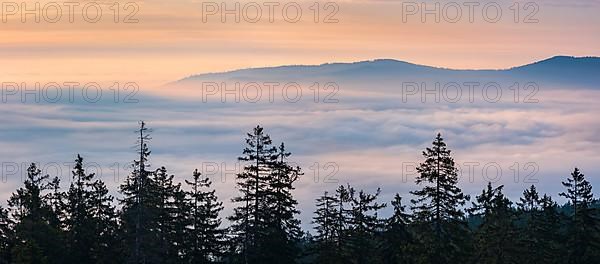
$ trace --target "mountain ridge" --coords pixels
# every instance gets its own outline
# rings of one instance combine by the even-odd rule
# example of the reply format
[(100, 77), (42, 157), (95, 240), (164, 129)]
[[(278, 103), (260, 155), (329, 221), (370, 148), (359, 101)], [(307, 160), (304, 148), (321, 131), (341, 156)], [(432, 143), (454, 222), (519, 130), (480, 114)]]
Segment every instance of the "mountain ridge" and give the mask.
[(455, 69), (424, 65), (393, 59), (378, 59), (344, 63), (337, 62), (333, 63), (325, 63), (317, 65), (287, 65), (240, 69), (229, 71), (197, 74), (176, 81), (170, 84), (184, 84), (207, 80), (216, 81), (247, 81), (284, 80), (288, 81), (307, 80), (330, 80), (342, 82), (369, 81), (395, 82), (402, 81), (419, 81), (423, 79), (450, 80), (477, 80), (481, 79), (492, 80), (496, 79), (539, 82), (548, 85), (562, 84), (585, 87), (597, 87), (600, 81), (600, 57), (589, 56), (581, 57), (560, 55), (518, 66), (502, 69)]
[(406, 61), (388, 58), (383, 58), (350, 62), (328, 62), (320, 64), (295, 64), (271, 66), (245, 68), (216, 72), (210, 72), (194, 74), (176, 81), (177, 82), (189, 79), (212, 75), (233, 74), (241, 72), (246, 72), (270, 70), (292, 69), (305, 68), (321, 68), (333, 66), (353, 66), (375, 64), (390, 63), (412, 67), (419, 67), (433, 69), (455, 71), (508, 71), (527, 67), (543, 65), (549, 63), (563, 62), (587, 61), (592, 60), (596, 63), (600, 64), (600, 57), (592, 56), (579, 56), (558, 55), (548, 58), (517, 66), (507, 68), (493, 69), (460, 69), (436, 66), (433, 66)]

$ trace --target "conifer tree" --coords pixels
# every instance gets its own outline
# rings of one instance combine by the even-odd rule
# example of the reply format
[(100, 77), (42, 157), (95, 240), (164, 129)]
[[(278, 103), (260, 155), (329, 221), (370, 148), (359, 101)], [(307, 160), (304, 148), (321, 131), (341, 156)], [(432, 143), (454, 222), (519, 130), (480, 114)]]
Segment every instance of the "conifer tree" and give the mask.
[(482, 223), (476, 228), (474, 246), (473, 263), (493, 263), (497, 264), (504, 263), (514, 263), (519, 262), (518, 255), (518, 247), (515, 243), (517, 236), (517, 231), (514, 225), (515, 217), (515, 213), (511, 206), (510, 200), (502, 193), (503, 185), (493, 188), (490, 182), (487, 186), (477, 198), (472, 207), (468, 211), (474, 216), (482, 217)]
[(60, 190), (60, 179), (57, 175), (50, 180), (48, 184), (48, 189), (51, 191), (42, 197), (49, 205), (52, 212), (49, 216), (50, 225), (52, 225), (54, 229), (58, 230), (62, 230), (64, 227), (64, 223), (66, 218), (64, 210), (65, 206), (65, 198), (66, 194)]
[(416, 242), (409, 227), (411, 223), (411, 215), (406, 212), (406, 207), (402, 202), (402, 197), (398, 194), (396, 194), (391, 202), (393, 209), (393, 213), (391, 217), (387, 219), (382, 238), (383, 243), (380, 248), (380, 252), (382, 253), (382, 263), (389, 264), (407, 264), (416, 262), (411, 257), (411, 246)]
[(271, 164), (271, 174), (269, 178), (266, 196), (268, 215), (266, 222), (267, 225), (265, 246), (272, 248), (278, 248), (278, 250), (272, 250), (267, 252), (269, 260), (273, 263), (294, 263), (299, 253), (298, 244), (302, 235), (302, 231), (300, 227), (300, 222), (295, 216), (300, 213), (296, 207), (298, 203), (293, 196), (294, 184), (302, 173), (298, 166), (294, 167), (288, 163), (288, 157), (292, 154), (286, 151), (284, 143), (281, 143), (276, 154), (276, 158)]
[(336, 191), (335, 195), (331, 196), (326, 192), (316, 200), (317, 209), (313, 221), (317, 233), (314, 239), (315, 246), (311, 249), (317, 263), (364, 263), (381, 261), (381, 257), (376, 254), (375, 249), (379, 248), (377, 235), (384, 231), (384, 220), (380, 219), (378, 213), (385, 205), (377, 202), (380, 190), (373, 194), (369, 194), (362, 190), (357, 192), (350, 186), (340, 185)]
[(257, 126), (252, 132), (247, 134), (246, 143), (247, 145), (243, 151), (243, 156), (237, 158), (241, 161), (246, 163), (242, 172), (236, 175), (240, 196), (232, 198), (232, 202), (239, 204), (234, 210), (233, 215), (228, 218), (232, 223), (231, 229), (236, 237), (235, 246), (240, 255), (241, 263), (266, 263), (267, 250), (262, 244), (265, 240), (266, 221), (268, 216), (267, 196), (273, 164), (277, 160), (276, 147), (272, 146), (272, 141), (269, 135), (265, 133), (263, 127)]
[[(543, 214), (542, 199), (546, 200), (544, 203), (552, 203), (551, 199), (546, 195), (541, 197), (534, 185), (531, 185), (528, 189), (524, 190), (523, 195), (517, 203), (520, 223), (520, 236), (519, 241), (522, 251), (519, 257), (520, 260), (530, 263), (548, 263), (549, 259), (543, 256), (548, 255), (548, 241), (543, 240), (543, 237), (547, 228)], [(550, 204), (546, 206), (551, 206)]]
[(93, 219), (91, 213), (91, 195), (88, 188), (95, 174), (86, 174), (83, 165), (83, 158), (79, 155), (77, 155), (74, 168), (72, 172), (72, 182), (66, 195), (67, 199), (65, 206), (66, 214), (66, 224), (69, 252), (69, 263), (92, 263), (93, 261), (91, 249), (97, 238), (95, 236)]
[(106, 185), (101, 179), (97, 179), (90, 184), (89, 188), (90, 214), (92, 218), (93, 232), (95, 239), (91, 247), (92, 257), (96, 263), (106, 263), (123, 262), (121, 248), (119, 245), (118, 233), (119, 229), (117, 213), (113, 204), (114, 198), (110, 193)]
[(386, 207), (386, 204), (377, 203), (377, 199), (381, 190), (377, 189), (376, 193), (370, 194), (362, 190), (355, 192), (350, 192), (350, 197), (351, 207), (349, 224), (351, 227), (349, 238), (349, 254), (353, 263), (368, 263), (379, 258), (374, 249), (378, 247), (376, 239), (376, 234), (381, 233), (383, 229), (384, 222), (379, 218), (378, 213), (382, 208)]
[(438, 133), (431, 148), (427, 147), (423, 154), (426, 160), (417, 167), (419, 174), (415, 180), (417, 185), (426, 185), (420, 190), (410, 192), (417, 197), (412, 200), (414, 215), (420, 227), (419, 235), (424, 245), (433, 245), (424, 249), (424, 257), (431, 263), (454, 263), (459, 261), (463, 258), (465, 253), (464, 248), (465, 236), (468, 232), (463, 212), (460, 208), (465, 204), (469, 197), (464, 195), (459, 187), (457, 187), (458, 179), (457, 169), (450, 150), (446, 148), (446, 144)]
[(168, 173), (164, 166), (159, 168), (152, 174), (153, 178), (149, 190), (150, 195), (152, 198), (147, 200), (149, 207), (156, 211), (155, 228), (154, 233), (159, 243), (158, 248), (154, 249), (158, 254), (158, 258), (161, 263), (178, 263), (179, 254), (175, 246), (175, 241), (180, 238), (176, 236), (176, 215), (177, 211), (175, 197), (180, 190), (180, 184), (173, 184), (174, 175)]
[(151, 152), (148, 147), (148, 143), (151, 139), (149, 134), (150, 130), (146, 126), (145, 122), (141, 121), (139, 127), (136, 147), (139, 158), (133, 161), (133, 171), (127, 178), (125, 183), (120, 186), (120, 190), (124, 197), (121, 201), (122, 207), (121, 217), (123, 238), (124, 242), (126, 259), (127, 263), (159, 263), (160, 260), (157, 255), (161, 252), (154, 251), (161, 245), (159, 239), (153, 231), (157, 230), (156, 224), (157, 210), (153, 207), (156, 197), (153, 197), (150, 192), (154, 184), (151, 174), (148, 170), (149, 166), (148, 159)]
[(585, 175), (580, 172), (578, 168), (575, 168), (566, 182), (562, 182), (562, 184), (568, 191), (558, 194), (568, 199), (571, 203), (573, 207), (573, 216), (575, 219), (578, 215), (578, 209), (587, 208), (590, 206), (593, 201), (593, 197), (592, 188), (591, 184), (585, 179)]
[(319, 264), (329, 264), (338, 263), (335, 253), (336, 243), (337, 245), (339, 227), (337, 227), (337, 222), (335, 221), (338, 216), (337, 206), (339, 202), (336, 196), (330, 195), (326, 190), (323, 195), (316, 199), (316, 210), (313, 219), (314, 228), (316, 232), (316, 235), (313, 240), (315, 244), (312, 250), (315, 255), (315, 262)]
[(9, 211), (1, 206), (0, 207), (0, 263), (11, 263), (11, 251), (13, 247), (15, 242), (14, 237), (14, 225), (13, 221), (9, 218)]
[(531, 217), (535, 217), (536, 216), (532, 213), (538, 211), (540, 206), (540, 198), (536, 188), (535, 185), (531, 185), (530, 188), (523, 191), (523, 195), (520, 199), (519, 197), (519, 202), (517, 202), (517, 205), (520, 210), (524, 212), (530, 212)]
[(340, 185), (336, 190), (334, 195), (331, 195), (327, 192), (322, 196), (316, 200), (317, 206), (313, 220), (317, 234), (314, 239), (315, 245), (312, 250), (315, 255), (316, 263), (338, 264), (351, 262), (350, 242), (349, 242), (351, 227), (351, 211), (349, 207), (354, 190), (349, 186)]
[(337, 259), (338, 263), (347, 263), (351, 262), (350, 256), (349, 239), (351, 227), (350, 224), (351, 214), (350, 216), (351, 211), (348, 206), (355, 191), (352, 187), (340, 185), (336, 190), (336, 195), (337, 207), (334, 222), (336, 237), (334, 252), (333, 256)]
[(540, 211), (538, 219), (538, 223), (540, 227), (537, 236), (540, 242), (541, 246), (538, 250), (539, 259), (538, 263), (544, 263), (548, 264), (555, 263), (562, 263), (561, 261), (566, 254), (565, 253), (563, 244), (564, 238), (561, 226), (561, 216), (558, 211), (558, 205), (549, 195), (545, 194), (540, 199)]
[(571, 263), (591, 263), (600, 261), (599, 230), (599, 224), (598, 220), (597, 209), (590, 207), (594, 201), (591, 184), (585, 179), (585, 175), (580, 172), (576, 167), (566, 182), (561, 183), (568, 190), (559, 194), (568, 199), (573, 209), (573, 214), (571, 217), (571, 222), (568, 229), (569, 235), (569, 239), (567, 244), (569, 257)]
[(191, 218), (191, 212), (192, 208), (187, 193), (182, 189), (178, 189), (173, 196), (173, 202), (174, 208), (172, 217), (173, 221), (172, 226), (172, 244), (173, 251), (177, 253), (175, 257), (176, 263), (187, 263), (191, 250), (190, 236), (189, 229), (192, 223)]
[(118, 255), (116, 233), (117, 229), (116, 214), (114, 206), (112, 205), (113, 199), (105, 185), (100, 179), (95, 179), (95, 173), (88, 174), (85, 170), (82, 157), (77, 155), (72, 173), (72, 182), (65, 196), (66, 198), (63, 206), (65, 213), (65, 223), (68, 251), (68, 262), (73, 263), (105, 263), (114, 261), (118, 259)]
[(221, 259), (224, 248), (223, 240), (225, 235), (225, 230), (220, 227), (222, 221), (219, 215), (223, 209), (223, 203), (218, 200), (215, 189), (210, 189), (212, 183), (208, 177), (202, 177), (201, 173), (196, 169), (193, 173), (193, 181), (184, 181), (192, 188), (187, 194), (190, 198), (189, 204), (190, 212), (190, 224), (187, 230), (190, 238), (189, 251), (187, 258), (188, 263), (216, 263)]
[(57, 218), (52, 207), (52, 202), (47, 200), (49, 196), (48, 192), (55, 188), (48, 175), (42, 175), (41, 170), (36, 165), (32, 163), (27, 170), (27, 177), (24, 182), (24, 187), (17, 189), (16, 193), (13, 193), (8, 203), (12, 210), (15, 223), (15, 241), (17, 241), (12, 251), (12, 260), (16, 263), (62, 263), (64, 255), (62, 250), (61, 232), (54, 224)]

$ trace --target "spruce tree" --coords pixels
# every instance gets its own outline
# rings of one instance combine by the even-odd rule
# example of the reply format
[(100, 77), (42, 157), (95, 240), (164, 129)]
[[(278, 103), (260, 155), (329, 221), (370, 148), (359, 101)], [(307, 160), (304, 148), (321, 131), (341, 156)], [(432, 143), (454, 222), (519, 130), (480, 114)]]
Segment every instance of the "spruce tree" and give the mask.
[(518, 246), (514, 243), (517, 238), (517, 230), (514, 225), (515, 217), (515, 213), (511, 206), (512, 202), (502, 193), (503, 186), (501, 185), (495, 188), (492, 187), (491, 183), (488, 183), (487, 188), (477, 197), (472, 207), (468, 210), (472, 215), (482, 219), (481, 224), (476, 228), (474, 236), (474, 251), (472, 257), (473, 263), (490, 263), (495, 264), (519, 262), (518, 255)]
[(263, 247), (266, 234), (268, 211), (267, 197), (270, 178), (272, 175), (272, 167), (277, 158), (277, 151), (276, 147), (272, 146), (272, 141), (269, 135), (265, 133), (262, 127), (256, 126), (251, 133), (247, 133), (246, 146), (243, 151), (243, 156), (237, 158), (241, 161), (246, 163), (242, 172), (236, 175), (240, 196), (232, 198), (232, 202), (239, 204), (234, 210), (233, 215), (228, 218), (232, 223), (231, 229), (236, 238), (234, 242), (236, 248), (235, 251), (240, 253), (239, 257), (241, 263), (265, 263), (269, 261), (266, 258), (269, 249)]
[(391, 202), (393, 209), (393, 213), (391, 217), (387, 219), (384, 231), (382, 237), (383, 242), (379, 248), (382, 255), (382, 263), (389, 264), (406, 264), (413, 263), (416, 261), (411, 258), (411, 246), (416, 242), (410, 229), (411, 219), (411, 215), (406, 212), (406, 207), (402, 202), (402, 197), (398, 194), (396, 194)]
[(568, 190), (559, 194), (561, 196), (565, 197), (570, 201), (574, 211), (573, 216), (575, 219), (578, 215), (578, 209), (589, 208), (593, 201), (593, 197), (592, 188), (591, 184), (585, 179), (585, 175), (580, 172), (578, 168), (575, 168), (566, 182), (562, 182), (562, 185)]
[[(522, 252), (518, 258), (528, 263), (548, 263), (544, 257), (547, 244), (542, 238), (546, 227), (544, 221), (542, 213), (542, 199), (535, 186), (531, 185), (529, 188), (523, 191), (523, 195), (517, 203), (518, 209), (520, 233), (519, 243), (520, 243)], [(543, 199), (548, 199), (547, 197)]]
[(186, 194), (190, 199), (189, 203), (190, 213), (190, 224), (187, 229), (190, 239), (188, 247), (189, 252), (187, 258), (187, 263), (217, 263), (222, 257), (224, 246), (223, 240), (225, 235), (225, 230), (220, 227), (222, 222), (219, 215), (223, 209), (223, 203), (219, 201), (215, 189), (210, 189), (212, 183), (208, 177), (202, 177), (201, 173), (196, 169), (193, 173), (193, 181), (185, 181), (192, 189)]
[(333, 255), (336, 259), (338, 263), (348, 263), (352, 261), (351, 257), (350, 240), (349, 242), (351, 227), (351, 212), (350, 203), (355, 191), (352, 187), (341, 185), (336, 190), (335, 198), (337, 202), (336, 214), (334, 219), (335, 237), (334, 253)]
[(192, 222), (190, 218), (192, 208), (190, 205), (189, 198), (183, 189), (178, 189), (173, 196), (173, 202), (174, 208), (172, 216), (173, 220), (172, 226), (173, 238), (171, 242), (173, 243), (172, 248), (177, 254), (175, 258), (176, 263), (187, 263), (191, 251), (189, 227), (191, 226)]
[(540, 261), (537, 263), (544, 263), (548, 264), (557, 263), (562, 263), (563, 258), (566, 254), (563, 245), (564, 237), (561, 226), (562, 222), (561, 214), (558, 211), (558, 205), (549, 195), (545, 194), (540, 198), (540, 211), (538, 221), (540, 227), (537, 236), (541, 244), (541, 246), (538, 251)]
[(339, 227), (337, 227), (337, 222), (335, 221), (338, 216), (338, 211), (337, 206), (339, 202), (338, 198), (325, 191), (323, 195), (316, 199), (316, 210), (313, 219), (314, 228), (316, 232), (316, 235), (313, 240), (314, 246), (312, 250), (315, 255), (315, 262), (319, 264), (329, 264), (338, 263), (338, 259), (336, 258), (335, 251), (337, 240), (339, 239), (338, 234)]
[(585, 179), (585, 175), (580, 172), (576, 167), (566, 182), (561, 183), (568, 190), (559, 194), (568, 199), (573, 209), (573, 213), (571, 217), (571, 222), (568, 229), (569, 236), (567, 245), (570, 263), (592, 263), (600, 261), (599, 230), (599, 224), (598, 220), (597, 209), (591, 207), (594, 201), (591, 184)]
[(66, 217), (64, 209), (65, 207), (65, 198), (66, 194), (60, 190), (60, 179), (57, 175), (49, 181), (47, 188), (51, 191), (42, 197), (49, 205), (52, 213), (49, 215), (50, 219), (49, 220), (50, 224), (53, 228), (57, 230), (61, 230), (64, 228), (64, 224)]
[(373, 194), (362, 191), (355, 192), (354, 187), (341, 185), (337, 189), (335, 195), (331, 196), (326, 192), (316, 200), (317, 209), (313, 221), (317, 234), (314, 239), (314, 245), (312, 252), (317, 263), (358, 263), (377, 262), (380, 258), (375, 251), (378, 247), (377, 234), (383, 232), (385, 222), (379, 218), (378, 213), (385, 205), (377, 202), (380, 190)]
[(122, 206), (121, 217), (124, 248), (127, 263), (159, 263), (160, 260), (157, 255), (161, 253), (157, 250), (160, 245), (159, 239), (153, 231), (157, 230), (156, 224), (157, 214), (155, 197), (150, 194), (154, 184), (151, 174), (148, 170), (149, 166), (148, 159), (151, 152), (148, 147), (148, 143), (151, 138), (146, 124), (142, 121), (137, 132), (138, 134), (136, 147), (139, 158), (133, 161), (133, 170), (124, 183), (119, 187), (123, 197), (121, 201)]
[(351, 206), (349, 226), (351, 227), (348, 241), (349, 243), (349, 254), (351, 259), (351, 263), (356, 263), (361, 264), (376, 260), (380, 257), (375, 250), (378, 246), (376, 243), (376, 235), (383, 231), (383, 220), (379, 218), (378, 211), (387, 206), (376, 201), (381, 190), (377, 189), (375, 193), (371, 194), (361, 190), (357, 192), (350, 192), (350, 198)]
[(14, 237), (14, 223), (9, 216), (9, 211), (0, 205), (0, 263), (11, 263), (11, 251), (13, 247), (15, 242)]
[(164, 166), (157, 169), (152, 175), (152, 179), (149, 191), (151, 198), (147, 200), (148, 206), (156, 211), (156, 217), (154, 225), (156, 229), (153, 232), (159, 242), (158, 246), (155, 250), (157, 254), (157, 258), (162, 263), (179, 263), (179, 254), (174, 242), (180, 238), (176, 236), (177, 231), (176, 218), (177, 209), (175, 199), (178, 192), (180, 192), (180, 184), (174, 184), (173, 180), (174, 175), (168, 173)]
[(110, 195), (106, 184), (100, 179), (96, 179), (88, 185), (89, 190), (90, 214), (92, 218), (93, 232), (95, 239), (91, 245), (92, 257), (96, 263), (106, 263), (123, 262), (121, 248), (119, 244), (119, 230), (118, 217), (114, 204), (113, 206), (114, 197)]
[(113, 198), (108, 194), (108, 190), (103, 182), (99, 179), (95, 179), (95, 173), (88, 174), (85, 170), (82, 157), (77, 155), (72, 173), (72, 182), (69, 189), (66, 194), (66, 202), (64, 203), (65, 219), (65, 223), (68, 251), (68, 261), (71, 263), (105, 263), (118, 260), (118, 251), (116, 245), (117, 239), (115, 238), (117, 229), (116, 214), (114, 206), (112, 204)]
[(291, 153), (286, 151), (284, 143), (281, 143), (276, 154), (276, 159), (271, 164), (271, 174), (269, 178), (266, 196), (268, 215), (266, 222), (267, 230), (265, 230), (266, 234), (265, 246), (271, 248), (278, 248), (278, 250), (272, 250), (267, 252), (270, 263), (294, 263), (299, 254), (298, 244), (302, 235), (302, 231), (300, 227), (300, 222), (295, 216), (300, 213), (296, 207), (298, 203), (293, 196), (294, 184), (302, 173), (299, 167), (290, 165), (288, 159)]
[(420, 228), (419, 234), (424, 245), (432, 245), (424, 249), (424, 256), (429, 263), (454, 263), (459, 261), (465, 256), (464, 243), (468, 232), (463, 212), (460, 208), (465, 204), (469, 197), (464, 195), (459, 187), (457, 187), (458, 179), (457, 169), (454, 160), (451, 156), (451, 151), (447, 149), (446, 144), (439, 133), (433, 142), (433, 146), (422, 152), (426, 160), (417, 167), (419, 174), (415, 180), (417, 185), (424, 185), (422, 189), (410, 192), (417, 197), (412, 200), (414, 215)]
[(75, 161), (75, 165), (72, 174), (72, 182), (66, 195), (67, 199), (65, 206), (66, 216), (67, 241), (69, 252), (69, 263), (92, 263), (93, 261), (91, 249), (96, 240), (94, 229), (94, 223), (92, 222), (90, 196), (88, 188), (94, 175), (86, 173), (83, 167), (83, 159), (79, 154)]
[(538, 211), (540, 206), (540, 198), (536, 188), (534, 184), (529, 187), (530, 188), (523, 191), (523, 196), (519, 198), (519, 202), (517, 202), (517, 205), (520, 210), (524, 212), (529, 212), (532, 218), (536, 216), (532, 213)]
[(348, 263), (352, 261), (350, 258), (350, 245), (349, 241), (351, 226), (351, 211), (349, 207), (354, 190), (349, 186), (340, 185), (336, 190), (334, 195), (330, 195), (326, 192), (321, 197), (316, 200), (317, 206), (313, 220), (317, 234), (314, 239), (315, 246), (312, 249), (317, 263), (335, 264)]
[(27, 177), (24, 182), (24, 187), (17, 189), (16, 193), (13, 193), (8, 202), (11, 208), (15, 222), (15, 241), (17, 241), (12, 251), (12, 260), (16, 263), (63, 263), (63, 251), (62, 230), (56, 229), (56, 216), (52, 206), (52, 201), (48, 200), (48, 197), (52, 197), (52, 192), (47, 192), (55, 189), (55, 182), (51, 182), (48, 175), (43, 175), (36, 165), (32, 163), (27, 170)]

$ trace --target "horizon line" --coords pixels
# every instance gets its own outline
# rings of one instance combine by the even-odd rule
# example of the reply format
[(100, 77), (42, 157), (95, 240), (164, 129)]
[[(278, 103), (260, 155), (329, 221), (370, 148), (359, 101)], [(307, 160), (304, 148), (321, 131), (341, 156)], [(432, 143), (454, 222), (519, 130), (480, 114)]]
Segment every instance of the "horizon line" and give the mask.
[(378, 58), (347, 62), (326, 62), (318, 64), (284, 64), (268, 66), (260, 66), (244, 68), (240, 68), (222, 71), (208, 72), (196, 73), (168, 83), (163, 85), (167, 85), (179, 82), (188, 79), (204, 75), (219, 74), (225, 74), (248, 70), (264, 70), (291, 67), (320, 67), (322, 66), (339, 64), (344, 65), (383, 61), (391, 61), (401, 63), (405, 63), (410, 65), (426, 67), (438, 69), (462, 71), (497, 71), (508, 70), (531, 65), (559, 58), (580, 59), (600, 59), (600, 56), (583, 56), (561, 55), (555, 55), (539, 60), (533, 61), (529, 63), (514, 66), (505, 68), (498, 68), (494, 69), (490, 68), (481, 68), (477, 69), (469, 68), (453, 68), (438, 66), (427, 65), (393, 58)]

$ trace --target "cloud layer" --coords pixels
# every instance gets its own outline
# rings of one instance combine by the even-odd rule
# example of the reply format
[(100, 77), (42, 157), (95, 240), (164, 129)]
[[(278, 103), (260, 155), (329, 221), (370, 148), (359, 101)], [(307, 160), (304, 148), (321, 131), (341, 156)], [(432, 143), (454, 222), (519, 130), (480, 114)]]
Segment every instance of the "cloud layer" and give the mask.
[[(477, 102), (436, 102), (431, 94), (423, 104), (421, 94), (411, 94), (405, 102), (401, 83), (344, 81), (346, 76), (318, 77), (320, 96), (315, 103), (315, 87), (311, 88), (310, 75), (299, 76), (290, 75), (279, 79), (281, 85), (298, 79), (303, 96), (298, 102), (289, 102), (279, 97), (252, 103), (243, 98), (236, 104), (234, 94), (222, 95), (213, 91), (203, 99), (201, 84), (167, 87), (159, 93), (142, 90), (134, 96), (138, 103), (115, 102), (110, 95), (93, 104), (77, 97), (73, 102), (20, 102), (20, 95), (10, 95), (0, 108), (4, 114), (0, 117), (0, 158), (3, 162), (3, 180), (0, 199), (5, 200), (20, 183), (24, 167), (14, 173), (13, 165), (25, 166), (30, 162), (39, 162), (49, 174), (63, 176), (63, 187), (68, 185), (70, 172), (69, 165), (80, 152), (92, 169), (96, 169), (114, 192), (130, 169), (128, 165), (135, 157), (135, 131), (138, 120), (145, 120), (153, 130), (151, 167), (166, 166), (181, 182), (196, 168), (203, 169), (212, 176), (220, 198), (227, 201), (236, 194), (234, 177), (231, 173), (243, 147), (245, 133), (258, 124), (264, 126), (276, 143), (285, 142), (292, 154), (292, 160), (301, 165), (305, 173), (297, 186), (296, 194), (300, 202), (303, 225), (309, 226), (315, 197), (326, 190), (333, 190), (337, 184), (347, 183), (372, 191), (381, 186), (384, 200), (389, 200), (396, 191), (404, 196), (417, 187), (413, 183), (415, 165), (422, 161), (421, 153), (439, 131), (445, 137), (462, 172), (460, 183), (465, 192), (476, 194), (490, 181), (507, 185), (506, 193), (515, 200), (528, 185), (536, 183), (541, 191), (555, 196), (561, 189), (560, 183), (576, 165), (580, 167), (594, 185), (600, 186), (596, 175), (600, 172), (599, 149), (600, 122), (596, 116), (600, 109), (597, 103), (600, 93), (595, 87), (575, 88), (560, 84), (550, 87), (541, 86), (535, 95), (536, 103), (515, 102), (509, 85), (502, 86), (505, 97), (494, 103), (478, 98)], [(338, 90), (327, 103), (322, 100), (333, 90), (324, 86), (324, 79), (339, 83)], [(242, 74), (247, 79), (241, 83), (257, 82), (261, 84), (270, 80)], [(241, 78), (223, 74), (222, 81), (229, 83), (240, 82)], [(428, 83), (447, 82), (445, 78), (428, 77)], [(472, 81), (464, 78), (454, 80), (460, 83)], [(226, 202), (226, 215), (233, 206)], [(497, 79), (498, 83), (511, 83), (505, 79)], [(215, 172), (215, 166), (225, 173)]]

